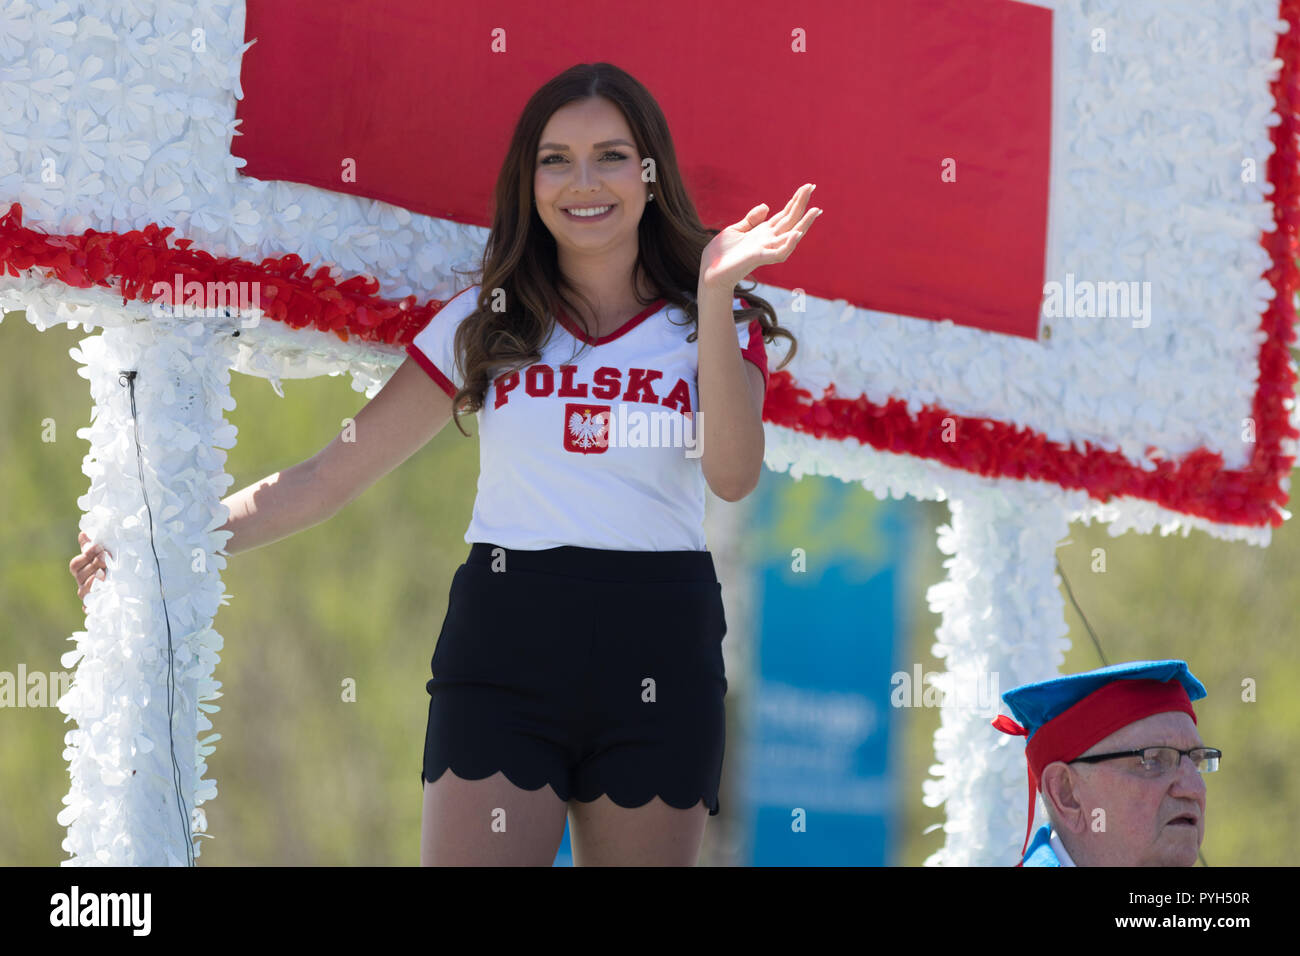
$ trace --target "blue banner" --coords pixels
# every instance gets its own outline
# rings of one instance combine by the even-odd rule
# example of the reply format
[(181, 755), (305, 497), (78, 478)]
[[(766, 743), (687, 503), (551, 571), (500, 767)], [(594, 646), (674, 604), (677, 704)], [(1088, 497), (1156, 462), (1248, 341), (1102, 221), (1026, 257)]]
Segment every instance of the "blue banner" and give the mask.
[(757, 516), (754, 527), (756, 641), (753, 678), (739, 735), (739, 799), (746, 804), (751, 865), (888, 865), (892, 858), (896, 794), (890, 676), (897, 670), (907, 631), (900, 575), (918, 508), (915, 501), (881, 501), (860, 485), (817, 476), (795, 481), (787, 475), (764, 471), (757, 494)]

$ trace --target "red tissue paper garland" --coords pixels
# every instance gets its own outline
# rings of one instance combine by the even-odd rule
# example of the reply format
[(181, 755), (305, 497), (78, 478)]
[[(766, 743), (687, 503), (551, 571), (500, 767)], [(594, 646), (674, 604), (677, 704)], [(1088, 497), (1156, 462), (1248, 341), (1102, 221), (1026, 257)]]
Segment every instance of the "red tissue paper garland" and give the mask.
[(218, 258), (192, 246), (194, 241), (182, 238), (169, 247), (168, 237), (175, 229), (152, 224), (126, 233), (86, 230), (81, 236), (55, 236), (22, 227), (22, 205), (15, 203), (0, 220), (0, 264), (12, 277), (34, 267), (48, 278), (75, 288), (116, 287), (124, 300), (152, 301), (155, 282), (173, 286), (178, 274), (182, 285), (198, 281), (206, 291), (211, 283), (257, 283), (261, 308), (267, 317), (296, 329), (311, 328), (334, 333), (345, 342), (353, 335), (365, 342), (402, 345), (423, 328), (444, 303), (435, 299), (418, 306), (414, 294), (398, 301), (378, 297), (379, 281), (362, 275), (335, 282), (326, 266), (309, 275), (310, 266), (295, 254), (265, 259), (260, 264), (233, 257)]

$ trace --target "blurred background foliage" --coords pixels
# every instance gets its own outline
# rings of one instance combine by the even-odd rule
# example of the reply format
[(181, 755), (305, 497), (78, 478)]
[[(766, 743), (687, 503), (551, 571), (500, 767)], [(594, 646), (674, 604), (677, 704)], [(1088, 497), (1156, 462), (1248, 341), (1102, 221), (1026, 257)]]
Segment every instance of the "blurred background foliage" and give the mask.
[[(453, 571), (464, 560), (478, 464), (477, 441), (450, 428), (329, 521), (290, 538), (232, 558), (223, 579), (230, 601), (215, 622), (226, 643), (216, 672), (223, 694), (212, 720), (221, 738), (207, 763), (220, 795), (205, 805), (211, 839), (204, 840), (200, 865), (416, 865), (421, 815), (419, 777), (427, 703), (424, 686)], [(1109, 660), (1185, 657), (1210, 692), (1197, 709), (1203, 738), (1226, 753), (1221, 771), (1208, 777), (1206, 859), (1211, 865), (1292, 864), (1300, 838), (1300, 773), (1294, 759), (1300, 724), (1295, 568), (1300, 565), (1300, 535), (1293, 520), (1276, 532), (1267, 550), (1193, 534), (1109, 536), (1104, 526), (1076, 524), (1057, 555)], [(67, 351), (87, 335), (80, 327), (39, 333), (15, 312), (0, 325), (0, 348), (7, 359), (0, 400), (0, 499), (6, 503), (0, 548), (0, 670), (56, 671), (84, 619), (67, 565), (77, 548), (79, 498), (89, 486), (81, 467), (88, 445), (74, 433), (89, 422), (89, 394)], [(0, 709), (0, 865), (53, 865), (65, 858), (57, 815), (69, 784), (62, 737), (72, 726), (55, 707)], [(342, 377), (284, 381), (285, 400), (263, 379), (232, 375), (237, 408), (226, 415), (239, 433), (226, 465), (237, 489), (317, 453), (366, 402)], [(921, 708), (898, 710), (898, 865), (918, 865), (943, 842), (942, 832), (922, 832), (944, 815), (920, 803), (939, 711)], [(907, 570), (908, 660), (941, 670), (930, 651), (939, 617), (928, 610), (924, 591), (945, 576), (933, 529), (949, 521), (946, 503), (905, 503), (923, 510)], [(1065, 670), (1085, 670), (1101, 664), (1079, 616), (1066, 600), (1072, 645)], [(1106, 574), (1090, 570), (1095, 546), (1106, 550)], [(728, 754), (740, 732), (729, 697)], [(1257, 680), (1257, 702), (1242, 702), (1242, 680)], [(343, 683), (355, 679), (356, 703), (343, 701)], [(41, 441), (46, 419), (56, 425), (56, 441)], [(722, 859), (707, 836), (703, 862)], [(709, 831), (724, 834), (726, 821), (717, 816)]]

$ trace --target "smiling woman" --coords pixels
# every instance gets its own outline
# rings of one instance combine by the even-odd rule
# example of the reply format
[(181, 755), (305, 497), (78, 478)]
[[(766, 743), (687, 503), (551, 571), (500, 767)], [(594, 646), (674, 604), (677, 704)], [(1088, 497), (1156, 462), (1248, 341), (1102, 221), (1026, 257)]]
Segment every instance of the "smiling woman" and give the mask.
[[(666, 120), (652, 96), (632, 77), (608, 63), (573, 67), (544, 85), (523, 109), (497, 182), (491, 229), (476, 280), (441, 306), (407, 344), (409, 358), (321, 452), (224, 498), (228, 556), (278, 541), (328, 520), (427, 443), (460, 411), (478, 414), (480, 465), (466, 560), (452, 576), (447, 611), (431, 662), (422, 770), (422, 863), (550, 865), (571, 813), (575, 863), (694, 864), (708, 816), (718, 814), (725, 736), (724, 604), (703, 524), (707, 488), (728, 502), (742, 499), (756, 485), (763, 454), (762, 404), (768, 376), (766, 342), (793, 335), (776, 324), (773, 306), (736, 286), (755, 269), (788, 258), (817, 215), (806, 183), (775, 216), (760, 205), (724, 229), (705, 229), (681, 181)], [(87, 541), (68, 566), (85, 597), (113, 556), (97, 542)], [(651, 406), (656, 437), (645, 441)]]
[[(459, 414), (481, 410), (491, 379), (499, 368), (518, 369), (537, 361), (560, 313), (567, 313), (588, 339), (598, 340), (659, 299), (684, 313), (693, 342), (700, 315), (697, 304), (703, 251), (721, 230), (705, 228), (683, 184), (666, 118), (648, 90), (626, 72), (608, 63), (575, 65), (542, 86), (522, 109), (494, 190), (491, 230), (480, 267), (470, 278), (481, 288), (473, 315), (456, 330), (455, 354), (463, 360), (463, 385), (453, 398), (454, 419), (463, 434)], [(790, 343), (780, 369), (796, 354), (793, 334), (778, 325), (775, 309), (759, 296), (746, 292), (747, 305), (733, 313), (733, 321), (747, 327), (756, 320), (758, 334), (766, 343), (783, 338)]]
[[(761, 206), (723, 230), (704, 228), (680, 178), (666, 120), (650, 93), (628, 73), (604, 63), (575, 66), (542, 86), (522, 111), (496, 185), (491, 232), (475, 280), (444, 306), (407, 346), (411, 358), (450, 399), (454, 414), (477, 413), (481, 476), (466, 539), (472, 550), (452, 581), (448, 612), (434, 652), (423, 768), (423, 863), (550, 863), (571, 813), (575, 863), (694, 864), (708, 815), (719, 813), (726, 686), (720, 645), (726, 628), (719, 583), (702, 533), (706, 485), (726, 501), (740, 500), (756, 485), (764, 451), (761, 412), (768, 374), (765, 340), (794, 337), (778, 325), (772, 305), (736, 287), (756, 267), (785, 259), (820, 211), (806, 209), (813, 186), (807, 184), (770, 220)], [(656, 440), (641, 440), (636, 430), (646, 405), (657, 405)], [(505, 839), (483, 823), (500, 807), (514, 820)], [(572, 594), (586, 595), (591, 625), (572, 614)]]

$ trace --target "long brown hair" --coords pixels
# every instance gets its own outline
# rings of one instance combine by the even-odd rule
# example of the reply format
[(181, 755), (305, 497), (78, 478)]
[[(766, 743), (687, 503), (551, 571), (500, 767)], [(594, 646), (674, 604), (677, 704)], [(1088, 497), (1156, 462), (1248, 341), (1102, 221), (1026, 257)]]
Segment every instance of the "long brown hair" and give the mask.
[[(654, 159), (653, 201), (647, 203), (638, 226), (638, 251), (635, 275), (658, 292), (640, 303), (647, 306), (659, 297), (681, 309), (695, 327), (686, 341), (696, 340), (699, 320), (693, 296), (698, 284), (700, 259), (707, 244), (721, 229), (705, 229), (683, 184), (665, 116), (650, 92), (636, 79), (615, 65), (603, 63), (574, 65), (544, 84), (528, 101), (516, 125), (494, 192), (491, 230), (473, 283), (480, 286), (475, 310), (458, 325), (453, 349), (464, 385), (453, 397), (453, 419), (461, 433), (468, 435), (458, 418), (461, 412), (474, 413), (482, 408), (494, 369), (516, 370), (540, 360), (542, 347), (553, 329), (558, 306), (581, 323), (580, 311), (572, 307), (575, 298), (589, 307), (591, 303), (559, 272), (556, 241), (539, 216), (533, 202), (534, 165), (542, 131), (554, 112), (569, 103), (600, 95), (620, 109), (630, 126), (640, 156)], [(774, 306), (751, 292), (742, 293), (751, 306), (734, 312), (737, 323), (759, 320), (765, 343), (782, 336), (791, 342), (778, 370), (790, 362), (798, 346), (792, 333), (778, 324)], [(641, 281), (633, 282), (638, 296)]]

